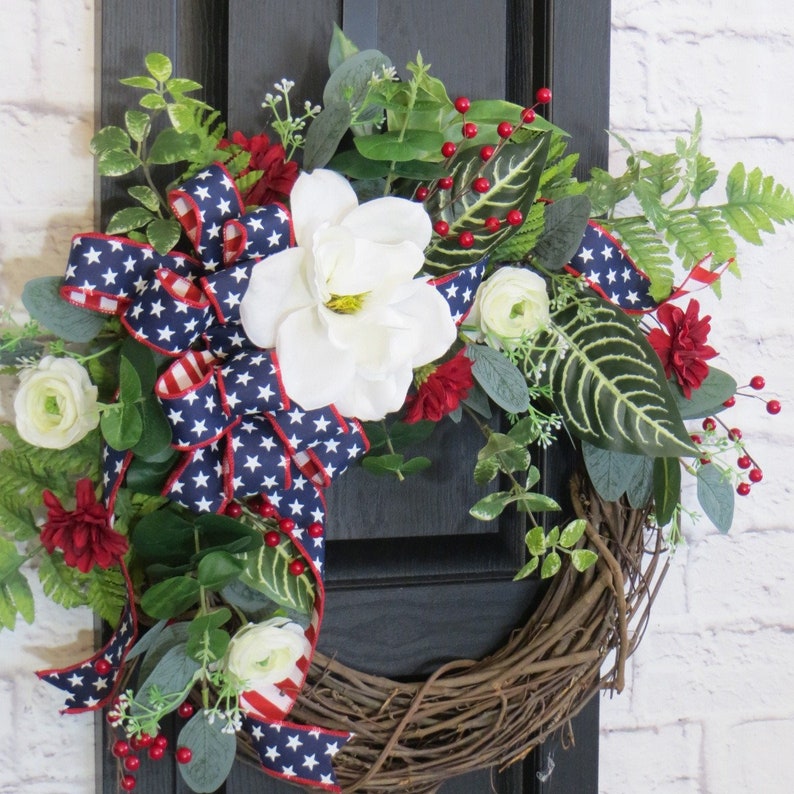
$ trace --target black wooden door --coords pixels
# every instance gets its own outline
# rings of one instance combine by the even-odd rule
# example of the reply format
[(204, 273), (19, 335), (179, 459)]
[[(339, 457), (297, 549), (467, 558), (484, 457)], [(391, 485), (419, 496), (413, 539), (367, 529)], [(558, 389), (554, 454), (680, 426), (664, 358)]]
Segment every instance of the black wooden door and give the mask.
[[(552, 120), (573, 133), (573, 148), (582, 154), (582, 172), (606, 161), (608, 116), (609, 0), (336, 0), (103, 0), (101, 12), (101, 124), (118, 123), (129, 100), (117, 79), (138, 72), (146, 52), (158, 50), (170, 55), (180, 76), (192, 77), (204, 84), (206, 101), (226, 111), (229, 127), (250, 135), (263, 129), (266, 122), (259, 104), (274, 82), (286, 77), (295, 81), (294, 97), (319, 101), (327, 75), (326, 55), (334, 21), (361, 47), (378, 47), (401, 67), (419, 51), (453, 96), (502, 97), (528, 105), (538, 86), (553, 87)], [(535, 582), (512, 583), (512, 576), (522, 564), (523, 531), (514, 517), (489, 526), (468, 518), (467, 508), (480, 496), (471, 479), (472, 459), (481, 443), (478, 431), (441, 426), (429, 443), (444, 460), (426, 474), (399, 484), (377, 480), (360, 470), (352, 470), (329, 488), (329, 543), (326, 568), (328, 596), (320, 649), (358, 668), (391, 676), (422, 676), (442, 662), (459, 657), (479, 657), (498, 646), (532, 606)], [(576, 748), (562, 750), (562, 739), (551, 739), (521, 764), (499, 774), (489, 770), (448, 781), (441, 794), (596, 794), (598, 715), (596, 699), (575, 722)], [(225, 794), (285, 794), (296, 789), (239, 764), (225, 786)], [(152, 794), (187, 791), (175, 770), (163, 762), (140, 769), (139, 790)], [(562, 483), (565, 459), (547, 460), (543, 470), (547, 484)], [(118, 185), (101, 185), (102, 215), (113, 210), (120, 196)], [(116, 791), (115, 766), (105, 748), (104, 792)]]

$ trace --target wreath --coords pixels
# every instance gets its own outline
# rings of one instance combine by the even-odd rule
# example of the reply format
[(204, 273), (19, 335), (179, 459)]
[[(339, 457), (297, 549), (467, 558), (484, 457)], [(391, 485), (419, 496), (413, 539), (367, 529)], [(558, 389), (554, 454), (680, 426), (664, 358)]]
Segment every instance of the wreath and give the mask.
[[(710, 323), (692, 294), (700, 288), (720, 289), (724, 272), (738, 275), (735, 236), (753, 241), (794, 217), (794, 196), (770, 177), (738, 164), (729, 172), (723, 203), (707, 203), (719, 174), (699, 148), (700, 119), (669, 155), (628, 149), (627, 170), (617, 177), (596, 168), (588, 181), (577, 181), (565, 132), (541, 117), (552, 93), (541, 87), (531, 108), (497, 100), (451, 99), (419, 55), (400, 80), (388, 57), (375, 50), (362, 51), (335, 28), (322, 106), (294, 105), (286, 78), (263, 98), (274, 136), (228, 133), (216, 110), (194, 96), (201, 85), (173, 74), (167, 56), (149, 54), (145, 73), (121, 81), (142, 94), (121, 125), (101, 128), (90, 143), (102, 177), (138, 177), (104, 231), (76, 234), (64, 276), (35, 279), (24, 287), (25, 322), (6, 312), (0, 338), (3, 372), (18, 377), (14, 422), (0, 427), (0, 629), (35, 618), (26, 564), (33, 560), (46, 595), (66, 607), (87, 604), (113, 628), (92, 659), (38, 675), (66, 692), (66, 712), (108, 710), (121, 790), (133, 790), (142, 752), (154, 761), (173, 751), (187, 785), (198, 793), (217, 789), (240, 752), (277, 778), (324, 790), (431, 792), (451, 776), (471, 769), (513, 763), (570, 720), (600, 688), (622, 689), (624, 662), (639, 640), (666, 565), (663, 552), (680, 541), (682, 473), (695, 477), (700, 508), (721, 532), (730, 528), (735, 493), (746, 496), (764, 476), (739, 432), (721, 417), (740, 395), (753, 395), (774, 415), (781, 403), (761, 396), (762, 376), (743, 386), (711, 364)], [(483, 494), (468, 510), (482, 522), (516, 510), (526, 522), (526, 562), (515, 575), (549, 580), (541, 604), (495, 653), (481, 660), (455, 660), (420, 682), (398, 682), (356, 670), (314, 651), (324, 612), (325, 488), (351, 464), (398, 482), (444, 464), (410, 452), (442, 422), (474, 424), (484, 436), (472, 473)], [(571, 515), (540, 489), (539, 452), (571, 437), (582, 462), (571, 484)], [(168, 748), (159, 723), (173, 711), (183, 720), (176, 748)], [(165, 187), (158, 173), (176, 163), (181, 175)]]

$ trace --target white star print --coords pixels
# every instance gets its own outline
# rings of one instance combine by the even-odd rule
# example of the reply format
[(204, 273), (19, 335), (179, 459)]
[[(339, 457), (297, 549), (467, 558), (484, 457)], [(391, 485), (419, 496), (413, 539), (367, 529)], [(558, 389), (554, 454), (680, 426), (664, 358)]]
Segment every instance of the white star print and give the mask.
[(96, 250), (93, 246), (88, 251), (82, 255), (87, 259), (86, 265), (92, 264), (99, 263), (101, 254), (101, 252)]

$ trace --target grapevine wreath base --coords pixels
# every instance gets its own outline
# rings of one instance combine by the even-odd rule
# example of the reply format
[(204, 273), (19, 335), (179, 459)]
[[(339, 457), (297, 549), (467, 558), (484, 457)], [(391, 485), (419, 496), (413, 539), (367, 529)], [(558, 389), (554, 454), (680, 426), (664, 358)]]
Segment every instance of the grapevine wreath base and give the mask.
[[(405, 683), (362, 672), (316, 653), (307, 683), (291, 715), (299, 721), (355, 733), (355, 737), (335, 756), (334, 764), (343, 792), (405, 792), (409, 794), (431, 794), (444, 782), (457, 775), (492, 766), (505, 767), (521, 759), (558, 729), (565, 727), (599, 689), (623, 690), (625, 662), (640, 641), (652, 601), (666, 571), (665, 548), (658, 531), (648, 529), (648, 510), (631, 509), (625, 502), (608, 503), (599, 498), (586, 478), (575, 476), (571, 484), (572, 502), (579, 517), (587, 519), (586, 544), (600, 555), (596, 566), (581, 574), (569, 566), (554, 577), (540, 604), (523, 627), (516, 629), (502, 648), (480, 661), (460, 659), (446, 664), (424, 681)], [(614, 662), (606, 672), (601, 668), (612, 653)]]

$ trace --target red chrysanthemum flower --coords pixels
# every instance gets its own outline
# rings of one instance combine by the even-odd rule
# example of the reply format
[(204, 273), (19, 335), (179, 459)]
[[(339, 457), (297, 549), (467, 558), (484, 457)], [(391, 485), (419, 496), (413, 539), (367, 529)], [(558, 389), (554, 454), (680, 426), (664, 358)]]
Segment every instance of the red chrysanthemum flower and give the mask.
[(710, 370), (704, 360), (716, 357), (717, 351), (706, 344), (710, 328), (710, 316), (698, 317), (700, 309), (699, 303), (693, 299), (689, 303), (685, 312), (680, 308), (669, 303), (662, 304), (657, 311), (657, 317), (667, 330), (653, 329), (648, 335), (648, 340), (660, 358), (668, 379), (674, 373), (679, 384), (686, 398), (691, 398), (691, 390), (698, 389)]
[(78, 480), (76, 487), (76, 508), (72, 511), (65, 510), (59, 499), (49, 489), (43, 492), (44, 503), (48, 509), (48, 516), (40, 534), (41, 543), (50, 554), (57, 548), (61, 549), (66, 563), (87, 574), (96, 564), (105, 569), (116, 563), (128, 551), (128, 543), (126, 538), (111, 528), (108, 512), (102, 504), (97, 502), (93, 484), (89, 478)]
[(286, 160), (286, 153), (282, 144), (271, 144), (267, 135), (259, 134), (248, 138), (237, 130), (232, 136), (231, 141), (225, 139), (220, 142), (220, 148), (227, 148), (232, 142), (251, 154), (249, 165), (239, 173), (241, 177), (252, 171), (263, 171), (262, 177), (243, 195), (244, 204), (259, 206), (278, 201), (283, 201), (288, 197), (298, 176), (298, 166), (296, 162)]
[(438, 421), (444, 416), (458, 408), (460, 401), (466, 398), (473, 384), (472, 369), (472, 362), (462, 351), (453, 358), (434, 369), (419, 385), (416, 393), (409, 396), (405, 403), (407, 411), (403, 421), (413, 423), (423, 420)]

